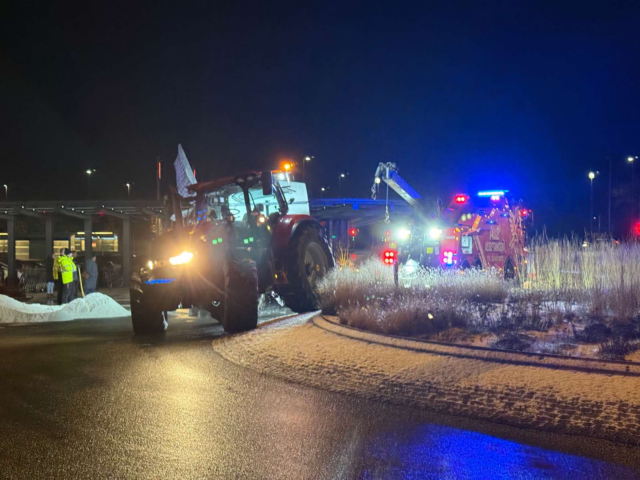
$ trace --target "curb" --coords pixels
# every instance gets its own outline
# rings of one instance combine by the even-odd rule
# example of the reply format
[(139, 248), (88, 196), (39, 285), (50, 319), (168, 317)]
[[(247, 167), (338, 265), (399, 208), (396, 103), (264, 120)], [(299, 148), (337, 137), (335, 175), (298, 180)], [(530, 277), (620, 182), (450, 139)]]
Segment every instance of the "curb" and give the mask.
[(548, 354), (527, 353), (494, 349), (486, 347), (460, 345), (374, 333), (341, 324), (323, 314), (311, 318), (311, 323), (316, 327), (331, 333), (355, 340), (411, 351), (491, 362), (527, 366), (531, 366), (607, 375), (615, 375), (640, 377), (640, 362), (611, 361), (589, 358), (581, 358)]
[(524, 428), (604, 439), (640, 447), (640, 376), (637, 371), (625, 371), (626, 365), (602, 361), (585, 362), (581, 359), (570, 359), (519, 353), (462, 348), (373, 334), (337, 324), (318, 315), (311, 313), (238, 335), (213, 340), (213, 349), (225, 359), (237, 365), (290, 382), (363, 398)]

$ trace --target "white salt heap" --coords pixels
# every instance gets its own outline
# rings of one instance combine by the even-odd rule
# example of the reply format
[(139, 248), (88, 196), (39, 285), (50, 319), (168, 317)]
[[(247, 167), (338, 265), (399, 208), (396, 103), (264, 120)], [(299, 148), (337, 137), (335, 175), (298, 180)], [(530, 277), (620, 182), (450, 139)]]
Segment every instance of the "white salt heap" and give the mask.
[(54, 306), (35, 304), (27, 304), (4, 295), (0, 295), (0, 323), (32, 323), (75, 320), (75, 319), (123, 317), (131, 315), (128, 311), (109, 296), (99, 293), (92, 293), (83, 298), (79, 298), (66, 305)]

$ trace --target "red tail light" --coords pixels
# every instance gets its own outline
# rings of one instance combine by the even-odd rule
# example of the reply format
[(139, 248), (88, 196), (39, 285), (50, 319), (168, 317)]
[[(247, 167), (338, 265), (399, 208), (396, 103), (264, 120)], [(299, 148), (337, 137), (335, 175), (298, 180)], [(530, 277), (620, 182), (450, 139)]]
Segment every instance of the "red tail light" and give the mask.
[(456, 195), (454, 199), (455, 203), (459, 204), (463, 204), (466, 203), (467, 199), (467, 196), (465, 195)]
[(385, 250), (382, 257), (384, 265), (393, 265), (397, 260), (397, 251), (395, 250)]

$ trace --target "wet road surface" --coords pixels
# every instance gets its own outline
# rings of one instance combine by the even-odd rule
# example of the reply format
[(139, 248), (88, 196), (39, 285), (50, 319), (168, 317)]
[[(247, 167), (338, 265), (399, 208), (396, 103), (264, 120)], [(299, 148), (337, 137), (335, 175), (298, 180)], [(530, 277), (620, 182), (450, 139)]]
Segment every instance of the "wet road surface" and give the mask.
[(222, 328), (210, 318), (196, 320), (184, 314), (173, 316), (166, 336), (133, 338), (129, 318), (24, 326), (0, 326), (0, 478), (365, 478), (640, 478), (640, 450), (603, 441), (523, 430), (382, 404), (285, 383), (236, 366), (220, 358), (211, 347), (212, 340), (222, 335)]

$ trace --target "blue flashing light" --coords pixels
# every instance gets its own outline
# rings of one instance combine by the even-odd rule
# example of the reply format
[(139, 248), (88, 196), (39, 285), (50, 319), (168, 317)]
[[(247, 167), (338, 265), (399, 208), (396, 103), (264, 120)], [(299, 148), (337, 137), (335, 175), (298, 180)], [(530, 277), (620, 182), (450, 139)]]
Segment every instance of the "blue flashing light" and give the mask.
[(503, 196), (510, 191), (506, 190), (491, 190), (489, 191), (479, 191), (478, 194), (479, 197)]
[(507, 213), (502, 213), (501, 216), (504, 217), (509, 217), (509, 214)]
[(174, 278), (159, 278), (157, 279), (150, 279), (145, 282), (147, 284), (168, 284), (173, 282), (177, 280)]

